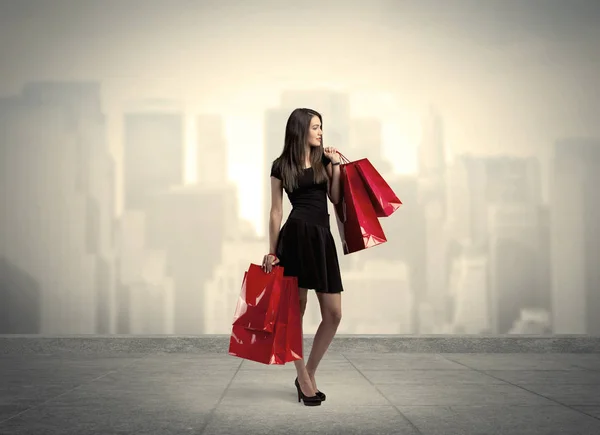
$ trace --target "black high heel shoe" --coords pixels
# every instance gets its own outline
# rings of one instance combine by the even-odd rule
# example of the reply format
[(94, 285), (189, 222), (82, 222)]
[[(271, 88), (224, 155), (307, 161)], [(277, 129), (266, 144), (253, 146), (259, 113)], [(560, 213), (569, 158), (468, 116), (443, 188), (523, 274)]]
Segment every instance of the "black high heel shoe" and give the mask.
[(317, 389), (316, 394), (321, 400), (321, 401), (325, 401), (326, 399), (326, 395), (322, 392), (318, 390)]
[(298, 403), (302, 400), (305, 406), (320, 406), (322, 401), (318, 395), (312, 396), (306, 396), (302, 391), (299, 384), (298, 378), (296, 378), (295, 381), (295, 385), (297, 390), (298, 396)]

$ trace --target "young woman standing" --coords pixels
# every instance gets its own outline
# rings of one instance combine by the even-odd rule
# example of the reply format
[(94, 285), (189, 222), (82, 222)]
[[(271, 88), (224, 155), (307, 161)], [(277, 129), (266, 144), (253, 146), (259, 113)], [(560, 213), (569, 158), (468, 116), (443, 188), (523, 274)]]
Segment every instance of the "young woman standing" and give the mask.
[[(319, 405), (327, 397), (317, 389), (315, 374), (318, 366), (335, 335), (341, 319), (341, 293), (343, 289), (338, 259), (334, 240), (330, 231), (330, 217), (328, 213), (327, 198), (336, 205), (341, 199), (340, 178), (340, 155), (334, 147), (323, 148), (323, 133), (322, 116), (314, 110), (301, 108), (293, 111), (287, 121), (283, 152), (273, 163), (271, 169), (271, 203), (269, 225), (269, 254), (265, 255), (262, 264), (263, 270), (270, 272), (275, 264), (284, 267), (284, 276), (294, 276), (298, 278), (300, 311), (303, 317), (306, 308), (308, 289), (314, 290), (319, 301), (322, 320), (315, 335), (312, 349), (307, 362), (303, 359), (295, 361), (297, 376), (295, 381), (298, 397), (306, 405)], [(281, 229), (283, 189), (287, 194), (293, 208), (287, 220)]]

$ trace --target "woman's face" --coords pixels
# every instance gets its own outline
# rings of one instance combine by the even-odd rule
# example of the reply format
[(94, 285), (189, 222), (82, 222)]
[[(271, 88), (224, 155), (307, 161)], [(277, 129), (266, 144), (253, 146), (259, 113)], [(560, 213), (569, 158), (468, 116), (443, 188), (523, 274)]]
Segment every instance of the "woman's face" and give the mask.
[(310, 123), (307, 138), (309, 146), (322, 146), (322, 134), (321, 123), (318, 116), (313, 116)]

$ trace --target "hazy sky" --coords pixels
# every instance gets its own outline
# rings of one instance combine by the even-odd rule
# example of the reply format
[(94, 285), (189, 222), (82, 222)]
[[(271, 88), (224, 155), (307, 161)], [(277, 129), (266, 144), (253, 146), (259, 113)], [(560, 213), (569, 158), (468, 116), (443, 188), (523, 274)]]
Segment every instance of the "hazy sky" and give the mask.
[[(247, 128), (247, 140), (236, 135), (230, 172), (235, 175), (244, 164), (254, 163), (250, 177), (262, 178), (261, 135), (263, 109), (277, 104), (278, 92), (288, 86), (331, 85), (354, 91), (352, 113), (400, 120), (390, 138), (403, 137), (402, 147), (416, 147), (419, 112), (430, 102), (438, 107), (447, 124), (447, 138), (455, 152), (527, 154), (545, 151), (557, 137), (565, 135), (600, 135), (600, 78), (600, 2), (596, 0), (504, 0), (496, 1), (420, 0), (322, 1), (318, 2), (210, 0), (194, 1), (117, 0), (109, 1), (0, 0), (0, 95), (16, 93), (26, 80), (100, 80), (104, 86), (104, 101), (111, 128), (111, 140), (118, 156), (121, 111), (140, 98), (169, 97), (181, 100), (187, 110), (225, 113), (231, 123)], [(385, 154), (399, 160), (403, 155), (388, 139)], [(397, 162), (397, 170), (411, 167)]]

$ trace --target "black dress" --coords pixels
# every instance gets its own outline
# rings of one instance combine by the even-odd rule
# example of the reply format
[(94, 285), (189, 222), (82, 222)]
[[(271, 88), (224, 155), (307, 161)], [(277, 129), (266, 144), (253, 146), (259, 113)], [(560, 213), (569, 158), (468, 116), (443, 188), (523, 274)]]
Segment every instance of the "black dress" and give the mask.
[[(327, 205), (327, 181), (317, 184), (313, 180), (313, 168), (306, 168), (298, 181), (298, 187), (291, 193), (286, 190), (292, 209), (287, 220), (280, 230), (275, 253), (280, 260), (279, 265), (283, 267), (285, 276), (294, 276), (298, 278), (298, 287), (325, 293), (341, 293), (343, 289), (339, 264), (335, 243), (330, 230), (330, 218)], [(282, 179), (274, 161), (271, 170), (271, 176)], [(331, 162), (327, 157), (323, 155), (323, 162), (325, 166)]]

